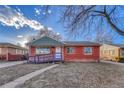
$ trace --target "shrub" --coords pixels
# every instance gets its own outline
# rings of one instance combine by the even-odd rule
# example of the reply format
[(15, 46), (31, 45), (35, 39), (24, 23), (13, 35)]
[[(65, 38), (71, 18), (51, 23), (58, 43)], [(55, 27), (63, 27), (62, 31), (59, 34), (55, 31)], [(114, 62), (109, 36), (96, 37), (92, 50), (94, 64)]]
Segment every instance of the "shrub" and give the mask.
[(121, 62), (124, 63), (124, 57), (115, 57), (115, 59), (117, 62)]

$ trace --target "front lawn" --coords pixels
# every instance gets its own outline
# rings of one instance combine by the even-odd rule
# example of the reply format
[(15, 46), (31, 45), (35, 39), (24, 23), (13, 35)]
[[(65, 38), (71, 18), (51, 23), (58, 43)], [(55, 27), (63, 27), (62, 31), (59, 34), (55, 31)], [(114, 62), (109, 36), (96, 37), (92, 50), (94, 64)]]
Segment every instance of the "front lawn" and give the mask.
[(0, 85), (2, 85), (9, 82), (14, 80), (18, 78), (27, 74), (35, 71), (46, 67), (52, 64), (20, 64), (18, 65), (12, 66), (10, 67), (0, 68)]
[(122, 66), (106, 63), (63, 63), (65, 64), (61, 64), (57, 67), (43, 73), (42, 74), (27, 81), (26, 81), (24, 85), (18, 86), (19, 87), (32, 87), (36, 88), (38, 87), (42, 88), (44, 87), (61, 88), (78, 88), (82, 88), (87, 87), (85, 88), (92, 87), (97, 87), (95, 88), (102, 87), (124, 87), (124, 66)]

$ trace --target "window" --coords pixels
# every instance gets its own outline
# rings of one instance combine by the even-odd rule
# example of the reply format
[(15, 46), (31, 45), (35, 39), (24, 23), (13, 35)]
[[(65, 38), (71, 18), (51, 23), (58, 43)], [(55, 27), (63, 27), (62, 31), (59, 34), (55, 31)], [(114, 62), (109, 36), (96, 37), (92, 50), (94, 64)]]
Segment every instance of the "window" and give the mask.
[(101, 49), (101, 55), (103, 55), (103, 51)]
[(74, 53), (74, 48), (72, 47), (68, 47), (67, 49), (67, 53)]
[(36, 54), (49, 54), (50, 52), (50, 48), (36, 48)]
[(90, 54), (91, 56), (92, 52), (92, 47), (85, 47), (84, 50), (84, 54), (88, 54), (89, 55)]
[(108, 55), (111, 55), (112, 53), (112, 51), (110, 50), (108, 50)]
[(115, 53), (115, 51), (114, 50), (110, 50), (110, 54), (108, 55), (114, 55)]
[(115, 50), (113, 50), (112, 53), (113, 56), (115, 54)]
[(124, 57), (124, 50), (120, 50), (122, 51), (120, 52), (122, 57)]
[(2, 48), (0, 48), (0, 55), (2, 52)]
[(108, 50), (104, 50), (104, 53), (107, 54), (108, 52)]

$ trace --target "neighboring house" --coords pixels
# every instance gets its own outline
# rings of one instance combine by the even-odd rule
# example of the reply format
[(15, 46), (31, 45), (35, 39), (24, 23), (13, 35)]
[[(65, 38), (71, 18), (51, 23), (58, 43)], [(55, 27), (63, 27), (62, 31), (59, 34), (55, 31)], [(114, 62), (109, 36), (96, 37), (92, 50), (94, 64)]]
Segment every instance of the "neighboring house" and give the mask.
[(111, 60), (116, 61), (116, 58), (123, 57), (124, 57), (124, 44), (103, 44), (100, 48), (100, 59), (105, 60)]
[(25, 55), (29, 52), (28, 51), (27, 49), (13, 44), (9, 43), (0, 43), (0, 60), (13, 61), (20, 60), (24, 60), (25, 59)]
[(100, 56), (99, 52), (100, 48), (100, 44), (91, 42), (83, 41), (58, 41), (54, 39), (47, 36), (44, 36), (39, 39), (33, 41), (27, 44), (29, 47), (29, 62), (41, 62), (45, 60), (47, 61), (52, 60), (50, 61), (55, 60), (60, 60), (60, 59), (64, 61), (71, 62), (71, 61), (75, 62), (73, 61), (82, 62), (98, 62), (100, 57), (99, 54)]

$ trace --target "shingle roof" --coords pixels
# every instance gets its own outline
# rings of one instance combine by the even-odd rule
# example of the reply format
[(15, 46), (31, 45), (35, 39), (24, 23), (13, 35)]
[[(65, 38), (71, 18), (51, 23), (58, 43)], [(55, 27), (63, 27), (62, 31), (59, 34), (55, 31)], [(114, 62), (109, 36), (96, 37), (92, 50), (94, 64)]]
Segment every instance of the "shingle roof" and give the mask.
[(20, 49), (27, 49), (23, 47), (22, 47), (9, 43), (4, 42), (0, 42), (0, 47), (8, 47)]
[(116, 46), (122, 48), (124, 48), (124, 44), (113, 44)]
[(100, 46), (100, 44), (98, 43), (87, 41), (62, 41), (66, 44), (64, 45), (75, 45), (79, 46), (80, 45), (85, 45), (88, 46), (86, 45), (91, 46)]
[(124, 48), (124, 44), (117, 44), (105, 43), (106, 44), (118, 47), (123, 48)]
[(56, 46), (60, 45), (58, 46), (62, 45), (66, 46), (67, 45), (73, 45), (77, 46), (82, 45), (95, 46), (101, 46), (99, 45), (101, 44), (87, 41), (59, 41), (52, 38), (48, 36), (44, 36), (39, 39), (33, 41), (27, 44), (27, 45), (32, 46)]
[(36, 46), (58, 46), (63, 45), (63, 43), (52, 38), (47, 36), (44, 36), (40, 38), (31, 42), (27, 44), (27, 45), (31, 46), (29, 45)]

